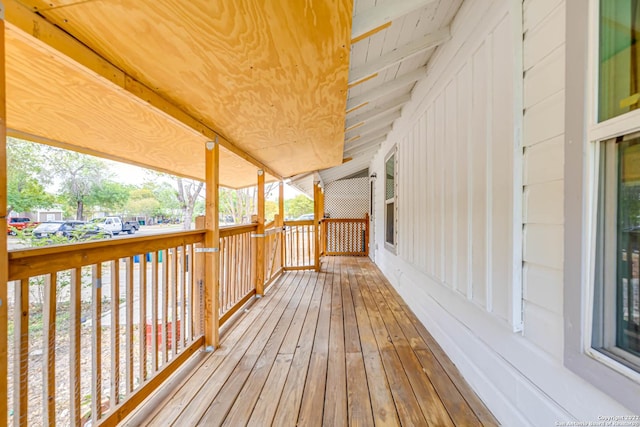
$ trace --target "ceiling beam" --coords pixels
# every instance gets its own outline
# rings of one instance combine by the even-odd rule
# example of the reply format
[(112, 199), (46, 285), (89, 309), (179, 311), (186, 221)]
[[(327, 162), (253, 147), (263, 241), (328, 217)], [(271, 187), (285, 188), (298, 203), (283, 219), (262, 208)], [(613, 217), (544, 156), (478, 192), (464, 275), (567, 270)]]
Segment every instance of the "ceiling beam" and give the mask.
[(353, 136), (358, 135), (362, 136), (372, 134), (370, 133), (374, 131), (385, 127), (392, 124), (396, 119), (400, 117), (400, 111), (393, 113), (384, 119), (377, 120), (361, 127), (350, 132), (345, 135), (346, 138), (349, 138)]
[(387, 134), (386, 133), (380, 136), (380, 134), (376, 134), (362, 143), (356, 144), (351, 145), (353, 146), (345, 147), (344, 154), (352, 153), (357, 149), (362, 147), (375, 145), (384, 142), (386, 139)]
[(361, 40), (363, 36), (384, 25), (394, 20), (412, 12), (423, 8), (437, 0), (395, 0), (385, 2), (380, 5), (367, 10), (354, 16), (352, 24), (352, 40)]
[(385, 124), (385, 125), (372, 128), (361, 134), (364, 137), (356, 142), (354, 142), (352, 146), (357, 144), (359, 145), (364, 144), (364, 141), (370, 139), (374, 136), (378, 136), (389, 133), (392, 129), (392, 124)]
[[(376, 144), (369, 145), (365, 147), (361, 147), (361, 148), (348, 153), (349, 156), (353, 158), (357, 158), (361, 156), (371, 154), (378, 150), (381, 144), (380, 143), (376, 143)], [(345, 155), (347, 155), (346, 152)]]
[(349, 99), (347, 103), (347, 111), (352, 110), (363, 104), (371, 102), (379, 98), (392, 93), (400, 89), (421, 79), (426, 76), (426, 67), (421, 67), (413, 71), (402, 75), (394, 80), (385, 83), (362, 94)]
[(434, 48), (450, 39), (450, 32), (448, 26), (427, 35), (418, 40), (413, 41), (403, 46), (399, 47), (375, 60), (353, 69), (349, 72), (349, 86), (355, 83), (403, 61), (408, 58), (425, 51)]
[(351, 129), (354, 125), (372, 120), (389, 112), (400, 108), (411, 99), (411, 95), (406, 94), (374, 108), (364, 112), (347, 120), (346, 122), (347, 130)]
[(76, 66), (82, 67), (92, 73), (109, 82), (119, 89), (125, 91), (140, 102), (149, 105), (165, 115), (168, 120), (173, 120), (211, 140), (217, 140), (226, 149), (277, 179), (281, 180), (282, 176), (269, 167), (238, 147), (227, 138), (208, 124), (203, 123), (179, 107), (167, 100), (161, 95), (126, 73), (61, 29), (35, 13), (16, 0), (4, 0), (5, 19), (7, 23), (41, 42)]
[(346, 132), (345, 137), (349, 139), (356, 135), (361, 135), (370, 134), (372, 130), (379, 129), (383, 127), (392, 123), (401, 116), (401, 112), (397, 110), (395, 111), (391, 111), (380, 117), (377, 120), (369, 122), (350, 131)]

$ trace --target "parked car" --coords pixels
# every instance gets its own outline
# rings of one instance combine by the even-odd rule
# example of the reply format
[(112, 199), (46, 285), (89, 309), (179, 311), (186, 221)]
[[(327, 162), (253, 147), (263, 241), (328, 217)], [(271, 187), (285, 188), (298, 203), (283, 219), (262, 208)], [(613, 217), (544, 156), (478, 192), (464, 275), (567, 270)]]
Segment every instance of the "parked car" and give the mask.
[(308, 213), (310, 214), (304, 214), (300, 216), (295, 219), (297, 221), (303, 221), (314, 220), (314, 214), (312, 213)]
[(31, 219), (27, 217), (12, 217), (7, 219), (7, 235), (17, 235), (17, 231), (21, 231), (34, 226), (38, 224), (38, 223), (31, 221)]
[(88, 224), (84, 221), (70, 220), (68, 221), (50, 221), (39, 224), (33, 231), (33, 238), (38, 239), (48, 238), (54, 236), (64, 237), (71, 240), (88, 240), (94, 238), (110, 238), (114, 235), (109, 231), (98, 225), (94, 224)]
[(91, 220), (91, 223), (99, 225), (113, 233), (113, 235), (117, 235), (122, 232), (125, 232), (129, 234), (133, 234), (139, 230), (139, 223), (136, 221), (122, 221), (121, 218), (113, 216), (95, 218)]

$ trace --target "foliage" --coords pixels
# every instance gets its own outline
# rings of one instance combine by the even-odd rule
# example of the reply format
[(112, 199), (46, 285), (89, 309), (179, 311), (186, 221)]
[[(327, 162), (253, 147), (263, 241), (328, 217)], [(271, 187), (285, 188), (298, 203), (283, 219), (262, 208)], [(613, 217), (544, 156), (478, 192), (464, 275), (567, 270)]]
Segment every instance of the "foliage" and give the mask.
[(47, 208), (52, 206), (54, 202), (54, 196), (46, 192), (43, 183), (49, 182), (49, 176), (44, 166), (45, 162), (40, 154), (40, 145), (12, 138), (7, 138), (7, 211), (28, 212), (36, 208)]
[(114, 212), (121, 212), (127, 203), (130, 197), (130, 194), (134, 187), (130, 185), (121, 184), (121, 183), (109, 180), (102, 180), (99, 185), (96, 185), (88, 196), (86, 203), (90, 204), (93, 206), (99, 206), (104, 210)]
[(251, 187), (243, 189), (232, 189), (220, 187), (219, 192), (219, 211), (222, 216), (231, 216), (236, 224), (250, 223), (251, 217), (256, 211), (256, 187)]
[(204, 184), (203, 182), (181, 178), (182, 177), (175, 177), (175, 181), (177, 188), (177, 194), (183, 216), (183, 228), (187, 230), (191, 229), (191, 225), (193, 220), (194, 210), (195, 204), (199, 197)]
[[(220, 200), (219, 211), (222, 216), (231, 216), (236, 224), (250, 223), (252, 216), (256, 214), (257, 210), (257, 186), (240, 189), (232, 189), (220, 187), (219, 192), (219, 202)], [(265, 203), (265, 217), (266, 221), (271, 221), (278, 210), (277, 203), (267, 200)], [(277, 187), (278, 183), (271, 183), (265, 186), (265, 194), (269, 194)]]
[(51, 163), (55, 174), (60, 180), (61, 184), (60, 195), (71, 205), (76, 206), (76, 219), (82, 219), (84, 215), (84, 207), (86, 203), (92, 203), (99, 188), (103, 183), (109, 174), (107, 166), (102, 160), (79, 153), (65, 150), (55, 149), (51, 151)]
[(269, 200), (265, 200), (265, 222), (269, 222), (274, 220), (276, 214), (278, 214), (279, 207), (278, 206), (278, 202)]
[(295, 197), (284, 202), (285, 208), (285, 217), (290, 218), (296, 218), (304, 214), (313, 213), (314, 209), (314, 202), (309, 198), (306, 195), (300, 194)]
[(155, 196), (152, 190), (148, 188), (139, 188), (131, 190), (129, 198), (125, 207), (125, 211), (139, 215), (143, 215), (149, 217), (158, 216), (162, 206)]

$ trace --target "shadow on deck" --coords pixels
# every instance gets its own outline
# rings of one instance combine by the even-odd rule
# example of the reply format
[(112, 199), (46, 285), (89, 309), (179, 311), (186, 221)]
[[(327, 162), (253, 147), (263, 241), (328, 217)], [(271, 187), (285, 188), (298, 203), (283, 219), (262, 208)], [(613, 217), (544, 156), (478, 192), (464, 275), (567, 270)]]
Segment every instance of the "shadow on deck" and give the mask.
[(223, 335), (220, 348), (208, 355), (177, 384), (162, 403), (152, 402), (145, 405), (128, 423), (157, 426), (216, 425), (332, 426), (355, 425), (415, 425), (448, 426), (497, 425), (496, 420), (466, 383), (452, 363), (369, 258), (341, 257), (323, 258), (321, 273), (302, 271), (285, 273), (263, 298), (257, 301)]

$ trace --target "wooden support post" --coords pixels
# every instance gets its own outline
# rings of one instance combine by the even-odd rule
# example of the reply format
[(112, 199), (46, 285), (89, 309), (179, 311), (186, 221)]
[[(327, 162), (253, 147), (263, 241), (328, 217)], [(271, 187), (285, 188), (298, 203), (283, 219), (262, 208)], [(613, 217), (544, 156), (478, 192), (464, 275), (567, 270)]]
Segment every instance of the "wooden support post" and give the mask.
[(265, 179), (263, 170), (258, 170), (257, 185), (257, 216), (256, 245), (256, 282), (255, 286), (257, 295), (261, 297), (264, 293), (265, 272), (264, 265), (264, 256), (265, 250), (264, 246), (265, 220), (265, 186), (264, 179)]
[(281, 261), (283, 269), (286, 265), (286, 258), (285, 247), (286, 243), (285, 239), (286, 235), (283, 228), (284, 228), (285, 213), (284, 210), (284, 181), (280, 181), (279, 186), (279, 210), (280, 222), (276, 225), (282, 229), (282, 231), (279, 235), (280, 243), (280, 249)]
[[(7, 292), (8, 272), (7, 233), (3, 231), (0, 235), (0, 379), (0, 410), (0, 426), (6, 426), (8, 410), (6, 397), (8, 392), (8, 321)], [(0, 224), (4, 225), (8, 214), (7, 209), (7, 174), (6, 151), (6, 114), (5, 65), (5, 44), (4, 40), (5, 24), (4, 19), (0, 19)], [(1, 11), (4, 18), (4, 6)]]
[(206, 141), (205, 157), (206, 167), (206, 196), (205, 227), (206, 231), (204, 248), (205, 268), (205, 342), (205, 346), (215, 348), (219, 346), (219, 245), (219, 201), (218, 197), (219, 183), (219, 145), (216, 137), (216, 141)]
[(279, 186), (279, 208), (278, 210), (280, 221), (277, 225), (281, 227), (283, 226), (284, 220), (284, 181), (280, 181)]
[(315, 182), (314, 185), (314, 247), (314, 261), (315, 271), (320, 271), (320, 230), (319, 223), (322, 215), (320, 215), (321, 197), (322, 197), (321, 190), (319, 182)]

